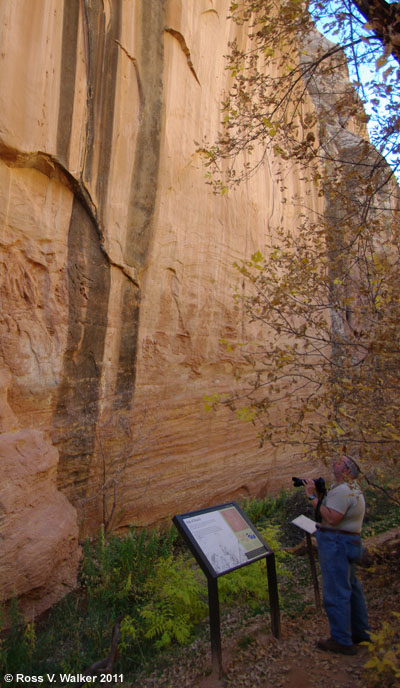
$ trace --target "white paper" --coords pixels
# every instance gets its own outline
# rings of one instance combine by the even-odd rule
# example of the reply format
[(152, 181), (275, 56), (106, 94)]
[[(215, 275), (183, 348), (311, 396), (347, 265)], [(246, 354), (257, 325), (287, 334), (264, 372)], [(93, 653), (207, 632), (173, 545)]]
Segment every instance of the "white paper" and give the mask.
[(208, 512), (184, 519), (185, 524), (216, 572), (220, 573), (249, 562), (251, 558), (251, 553), (263, 548), (263, 544), (233, 506), (226, 509)]
[(293, 524), (310, 534), (314, 534), (316, 531), (316, 523), (311, 519), (304, 515), (301, 515), (291, 521)]

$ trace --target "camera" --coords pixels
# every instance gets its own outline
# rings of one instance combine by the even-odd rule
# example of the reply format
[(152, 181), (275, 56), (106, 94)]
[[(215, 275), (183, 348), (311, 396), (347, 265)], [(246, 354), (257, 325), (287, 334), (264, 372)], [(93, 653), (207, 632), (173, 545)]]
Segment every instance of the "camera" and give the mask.
[[(321, 477), (318, 478), (313, 480), (316, 490), (322, 495), (326, 495), (327, 489), (326, 491), (325, 480)], [(293, 485), (295, 487), (303, 486), (305, 481), (303, 479), (296, 477), (292, 477)]]

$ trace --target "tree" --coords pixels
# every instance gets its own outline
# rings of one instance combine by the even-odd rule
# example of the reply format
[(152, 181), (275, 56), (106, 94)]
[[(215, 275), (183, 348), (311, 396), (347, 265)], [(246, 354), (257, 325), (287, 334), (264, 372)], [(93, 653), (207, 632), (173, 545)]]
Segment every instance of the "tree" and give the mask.
[[(324, 136), (319, 142), (315, 135), (315, 128), (321, 120), (321, 112), (300, 116), (307, 93), (316, 95), (320, 82), (324, 81), (325, 89), (319, 94), (328, 97), (329, 81), (333, 81), (331, 92), (335, 97), (335, 115), (340, 114), (342, 128), (352, 119), (357, 120), (360, 127), (368, 120), (353, 87), (341, 78), (341, 92), (335, 92), (337, 77), (349, 68), (354, 76), (353, 85), (358, 87), (364, 103), (370, 107), (375, 123), (370, 134), (375, 149), (391, 156), (393, 170), (398, 166), (400, 118), (398, 114), (400, 69), (392, 56), (399, 60), (400, 34), (396, 40), (396, 24), (400, 3), (390, 4), (382, 0), (363, 2), (348, 0), (328, 2), (293, 0), (245, 0), (231, 3), (232, 19), (239, 24), (247, 24), (252, 47), (245, 52), (234, 41), (226, 63), (234, 80), (233, 86), (222, 106), (224, 116), (222, 132), (215, 145), (202, 148), (213, 175), (212, 183), (217, 187), (238, 183), (257, 170), (271, 146), (277, 155), (305, 161), (308, 167), (311, 161), (324, 161), (329, 155), (323, 146)], [(242, 152), (253, 154), (256, 145), (261, 154), (245, 165), (236, 166)], [(316, 38), (316, 24), (337, 41), (333, 43)], [(370, 23), (366, 23), (357, 9), (361, 5), (366, 15), (368, 7)], [(231, 164), (224, 168), (224, 178), (220, 177), (222, 160)], [(372, 70), (364, 79), (365, 69), (372, 66)], [(374, 7), (385, 9), (380, 15)], [(379, 20), (388, 22), (379, 28)]]
[[(227, 64), (233, 78), (233, 86), (223, 104), (223, 128), (216, 142), (202, 148), (215, 190), (223, 191), (256, 173), (267, 157), (275, 159), (275, 174), (284, 195), (286, 165), (296, 163), (301, 174), (323, 199), (320, 211), (307, 209), (307, 199), (290, 199), (299, 207), (297, 228), (276, 227), (270, 244), (237, 266), (247, 285), (246, 294), (237, 294), (250, 321), (262, 325), (262, 335), (242, 349), (248, 372), (244, 391), (223, 401), (258, 426), (260, 442), (276, 446), (292, 446), (313, 460), (328, 460), (342, 451), (350, 452), (366, 467), (397, 467), (400, 444), (400, 253), (399, 193), (394, 174), (398, 167), (400, 118), (397, 114), (400, 46), (397, 31), (399, 5), (377, 0), (367, 2), (302, 3), (298, 0), (247, 0), (232, 3), (233, 20), (248, 26), (250, 49), (243, 51), (233, 42)], [(365, 102), (375, 115), (375, 123), (367, 138)], [(315, 30), (316, 23), (335, 35), (337, 43), (329, 42)], [(372, 61), (372, 73), (362, 85), (361, 74)], [(348, 61), (356, 85), (349, 84)], [(391, 168), (382, 153), (391, 156)]]
[(391, 3), (384, 0), (353, 0), (353, 3), (369, 25), (375, 36), (384, 45), (386, 54), (392, 54), (399, 63), (400, 61), (400, 6), (398, 2)]

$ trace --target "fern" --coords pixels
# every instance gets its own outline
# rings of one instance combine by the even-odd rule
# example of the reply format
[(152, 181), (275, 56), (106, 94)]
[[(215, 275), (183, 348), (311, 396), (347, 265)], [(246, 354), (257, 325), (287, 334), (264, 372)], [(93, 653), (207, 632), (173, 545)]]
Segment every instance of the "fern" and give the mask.
[[(266, 563), (264, 559), (238, 569), (227, 575), (223, 576), (219, 579), (219, 589), (221, 601), (230, 604), (237, 602), (246, 602), (250, 607), (257, 608), (259, 604), (267, 601), (269, 597)], [(258, 530), (275, 554), (277, 574), (281, 576), (290, 574), (285, 564), (288, 559), (288, 555), (281, 550), (278, 538), (279, 528), (271, 525)]]
[(156, 639), (156, 646), (160, 648), (170, 645), (174, 640), (181, 644), (185, 644), (190, 638), (195, 624), (204, 617), (207, 611), (207, 605), (203, 599), (205, 592), (204, 584), (199, 579), (190, 562), (181, 556), (175, 559), (170, 555), (168, 558), (160, 561), (156, 565), (153, 577), (146, 586), (146, 596), (150, 599), (140, 611), (140, 615), (144, 622), (144, 637), (151, 639)]
[(144, 588), (147, 580), (153, 576), (154, 562), (170, 555), (177, 534), (175, 528), (163, 533), (156, 530), (141, 530), (132, 528), (124, 537), (112, 536), (106, 539), (102, 530), (95, 542), (86, 541), (84, 545), (84, 554), (81, 572), (81, 581), (87, 592), (89, 600), (95, 601), (101, 606), (109, 608), (113, 616), (117, 616), (124, 612), (128, 613), (133, 604), (139, 604), (144, 598)]

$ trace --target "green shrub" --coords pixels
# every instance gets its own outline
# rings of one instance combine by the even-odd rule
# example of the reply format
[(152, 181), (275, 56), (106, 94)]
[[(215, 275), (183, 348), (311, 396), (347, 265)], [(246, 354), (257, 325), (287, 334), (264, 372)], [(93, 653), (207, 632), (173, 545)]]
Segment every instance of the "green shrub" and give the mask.
[(208, 608), (204, 599), (205, 595), (205, 586), (198, 573), (193, 567), (192, 562), (182, 556), (175, 558), (170, 556), (166, 559), (159, 560), (154, 568), (154, 573), (144, 586), (143, 595), (146, 601), (139, 611), (139, 618), (135, 621), (130, 615), (124, 619), (122, 627), (122, 647), (127, 648), (129, 641), (144, 639), (154, 641), (156, 648), (161, 649), (167, 647), (174, 641), (183, 644), (188, 642), (195, 626), (207, 613)]
[(363, 533), (364, 537), (370, 536), (384, 532), (392, 528), (400, 525), (400, 507), (386, 496), (384, 492), (368, 487), (364, 491), (366, 502), (366, 514), (364, 522)]
[(95, 542), (85, 542), (80, 581), (90, 600), (98, 600), (117, 616), (128, 610), (132, 602), (139, 602), (143, 595), (143, 587), (148, 579), (153, 576), (154, 565), (157, 560), (167, 558), (171, 554), (177, 534), (175, 528), (163, 532), (155, 530), (140, 530), (132, 528), (125, 536), (110, 536), (106, 540), (102, 529), (98, 538)]
[(280, 541), (278, 548), (279, 550), (282, 546), (292, 546), (298, 544), (304, 537), (304, 533), (294, 526), (291, 522), (295, 517), (302, 513), (314, 519), (314, 510), (307, 499), (303, 489), (296, 488), (288, 491), (282, 491), (275, 497), (268, 497), (262, 500), (252, 498), (244, 500), (241, 505), (243, 509), (251, 521), (259, 529), (269, 524), (278, 525)]
[(12, 597), (9, 610), (9, 627), (7, 632), (1, 632), (5, 624), (5, 613), (4, 608), (0, 608), (0, 675), (7, 673), (12, 673), (19, 671), (23, 668), (27, 673), (31, 673), (33, 659), (36, 645), (36, 631), (34, 621), (27, 623), (20, 611), (16, 597)]
[(392, 623), (384, 622), (379, 631), (375, 633), (371, 633), (371, 642), (367, 645), (370, 656), (364, 667), (368, 688), (377, 688), (384, 685), (386, 688), (398, 686), (400, 682), (400, 613), (394, 612)]
[(275, 522), (281, 520), (289, 493), (285, 491), (282, 491), (274, 497), (270, 496), (263, 499), (249, 498), (239, 501), (240, 505), (254, 525), (258, 525), (265, 524), (267, 520)]
[[(220, 600), (226, 604), (231, 604), (244, 602), (254, 609), (258, 609), (261, 603), (266, 602), (269, 598), (266, 564), (265, 558), (246, 566), (242, 567), (230, 573), (219, 578), (219, 594)], [(277, 575), (290, 575), (286, 565), (289, 556), (282, 550), (278, 539), (279, 535), (279, 529), (277, 526), (270, 525), (258, 528), (260, 533), (269, 546), (275, 553), (275, 560)]]

